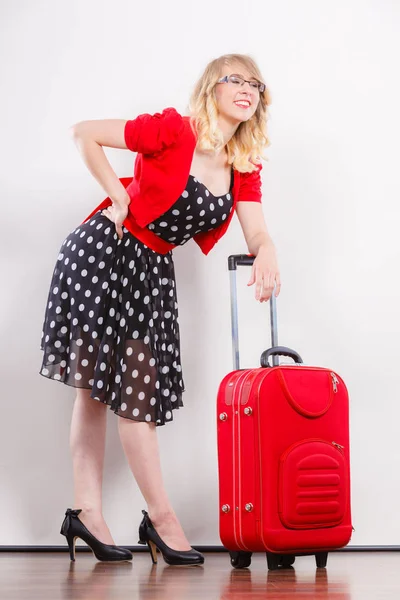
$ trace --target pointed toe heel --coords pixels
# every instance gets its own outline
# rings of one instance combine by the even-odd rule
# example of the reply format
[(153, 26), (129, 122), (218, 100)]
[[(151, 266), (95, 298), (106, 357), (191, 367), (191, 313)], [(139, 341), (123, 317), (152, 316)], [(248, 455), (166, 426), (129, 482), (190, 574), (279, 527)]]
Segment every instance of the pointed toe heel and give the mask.
[(100, 542), (86, 527), (80, 520), (78, 515), (83, 511), (80, 509), (72, 509), (68, 508), (65, 514), (65, 517), (61, 526), (60, 533), (66, 537), (69, 549), (70, 557), (71, 561), (75, 561), (75, 544), (77, 538), (81, 538), (89, 547), (92, 551), (94, 555), (99, 561), (112, 562), (132, 560), (133, 556), (131, 552), (126, 548)]
[(153, 564), (157, 564), (157, 549), (160, 551), (165, 562), (170, 565), (185, 566), (199, 565), (204, 563), (204, 556), (199, 552), (193, 549), (186, 551), (180, 551), (174, 550), (166, 545), (160, 537), (154, 527), (147, 512), (143, 510), (141, 511), (144, 516), (139, 528), (139, 544), (148, 545), (150, 552)]

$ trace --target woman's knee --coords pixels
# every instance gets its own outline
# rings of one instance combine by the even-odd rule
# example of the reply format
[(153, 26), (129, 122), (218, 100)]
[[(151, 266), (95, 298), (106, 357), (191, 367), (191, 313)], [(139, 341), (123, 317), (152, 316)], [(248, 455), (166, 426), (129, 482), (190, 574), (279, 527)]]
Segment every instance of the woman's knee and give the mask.
[(87, 410), (97, 411), (102, 412), (106, 410), (107, 404), (104, 403), (91, 397), (91, 390), (83, 388), (76, 388), (76, 401)]

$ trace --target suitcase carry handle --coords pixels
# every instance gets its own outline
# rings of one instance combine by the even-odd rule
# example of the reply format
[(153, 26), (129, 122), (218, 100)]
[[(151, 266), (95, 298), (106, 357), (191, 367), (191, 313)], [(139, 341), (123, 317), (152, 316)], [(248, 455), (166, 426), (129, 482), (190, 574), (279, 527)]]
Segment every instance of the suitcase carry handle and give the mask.
[[(228, 267), (230, 275), (231, 311), (232, 344), (233, 360), (234, 369), (239, 370), (239, 355), (238, 322), (237, 294), (236, 277), (237, 266), (252, 266), (256, 256), (249, 254), (240, 254), (238, 255), (230, 255), (228, 258)], [(260, 362), (262, 367), (270, 367), (268, 360), (272, 355), (272, 366), (279, 366), (279, 354), (289, 356), (298, 363), (303, 362), (300, 356), (295, 351), (285, 347), (278, 346), (277, 319), (277, 315), (275, 291), (275, 287), (270, 299), (270, 310), (271, 336), (272, 348), (264, 352), (261, 357)]]
[(270, 367), (269, 361), (269, 357), (276, 355), (286, 356), (292, 358), (296, 363), (300, 364), (304, 363), (301, 357), (296, 351), (286, 347), (282, 346), (278, 346), (273, 348), (268, 349), (262, 353), (260, 361), (262, 367)]

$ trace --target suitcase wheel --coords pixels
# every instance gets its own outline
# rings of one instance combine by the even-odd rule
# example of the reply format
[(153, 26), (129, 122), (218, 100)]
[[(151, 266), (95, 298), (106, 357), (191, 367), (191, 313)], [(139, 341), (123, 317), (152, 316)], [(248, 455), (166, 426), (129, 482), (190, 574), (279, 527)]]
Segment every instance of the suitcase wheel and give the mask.
[(281, 555), (280, 558), (279, 562), (279, 566), (283, 568), (288, 568), (292, 566), (294, 564), (295, 560), (296, 557), (293, 555)]
[(315, 554), (317, 568), (325, 568), (327, 564), (327, 562), (328, 552), (321, 552)]
[(266, 553), (268, 568), (270, 570), (276, 570), (279, 568), (291, 568), (295, 561), (295, 555), (282, 555), (268, 552)]
[(230, 552), (231, 561), (231, 565), (235, 568), (246, 568), (250, 566), (251, 562), (252, 553), (250, 552), (232, 552), (234, 551)]
[(269, 552), (266, 553), (266, 554), (268, 569), (272, 571), (272, 570), (276, 570), (279, 568), (281, 559), (282, 559), (282, 555), (276, 554)]

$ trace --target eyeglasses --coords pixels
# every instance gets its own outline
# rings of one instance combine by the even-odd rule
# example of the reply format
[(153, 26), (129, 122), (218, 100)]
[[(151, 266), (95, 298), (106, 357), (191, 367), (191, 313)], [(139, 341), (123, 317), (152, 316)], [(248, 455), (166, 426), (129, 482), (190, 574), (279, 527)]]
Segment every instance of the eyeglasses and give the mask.
[(266, 85), (255, 80), (247, 80), (237, 75), (226, 75), (218, 80), (217, 83), (230, 83), (234, 85), (243, 86), (245, 82), (249, 83), (250, 87), (257, 90), (261, 93), (265, 91)]

